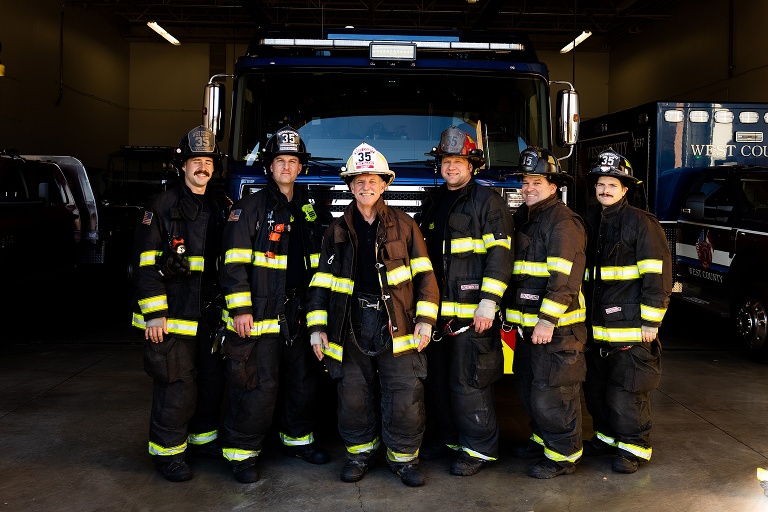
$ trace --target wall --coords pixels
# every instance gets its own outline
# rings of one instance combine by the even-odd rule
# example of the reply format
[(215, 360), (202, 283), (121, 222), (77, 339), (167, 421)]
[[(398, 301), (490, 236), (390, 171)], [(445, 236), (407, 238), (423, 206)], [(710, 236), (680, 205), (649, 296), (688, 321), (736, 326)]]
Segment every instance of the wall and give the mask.
[[(119, 29), (94, 12), (59, 0), (3, 0), (0, 4), (0, 37), (3, 47), (0, 57), (6, 67), (6, 76), (0, 78), (0, 149), (14, 148), (23, 153), (71, 155), (81, 159), (86, 165), (104, 166), (109, 152), (128, 139), (128, 43), (119, 38)], [(63, 81), (60, 80), (60, 34), (62, 8), (63, 12)]]

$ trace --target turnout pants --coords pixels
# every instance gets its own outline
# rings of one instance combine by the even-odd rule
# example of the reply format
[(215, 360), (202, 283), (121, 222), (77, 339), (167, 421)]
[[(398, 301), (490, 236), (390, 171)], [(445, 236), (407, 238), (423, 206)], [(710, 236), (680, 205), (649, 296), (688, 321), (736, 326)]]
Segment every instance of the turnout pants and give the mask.
[[(422, 442), (426, 418), (424, 406), (424, 391), (422, 379), (426, 377), (426, 358), (422, 353), (412, 352), (394, 357), (386, 310), (383, 303), (379, 303), (377, 296), (356, 295), (352, 307), (352, 328), (344, 341), (342, 363), (339, 368), (338, 361), (327, 360), (330, 375), (337, 379), (338, 402), (337, 409), (339, 432), (346, 446), (348, 460), (368, 461), (380, 444), (379, 431), (387, 449), (387, 461), (391, 464), (418, 463), (417, 455)], [(369, 307), (357, 307), (362, 303)], [(360, 297), (366, 298), (360, 303)]]
[(652, 451), (650, 440), (650, 432), (652, 427), (651, 404), (650, 394), (659, 385), (661, 374), (661, 346), (658, 340), (651, 343), (640, 343), (629, 346), (625, 349), (604, 344), (592, 343), (587, 353), (588, 372), (584, 387), (585, 399), (588, 411), (592, 417), (595, 436), (602, 441), (618, 448), (620, 455), (635, 456), (641, 460), (650, 460)]
[(543, 443), (545, 456), (563, 466), (573, 465), (579, 461), (582, 455), (582, 419), (580, 395), (580, 387), (585, 378), (586, 368), (584, 352), (584, 344), (573, 335), (562, 335), (556, 331), (551, 342), (547, 344), (532, 344), (530, 333), (526, 333), (523, 340), (518, 341), (515, 352), (514, 369), (520, 401), (529, 416), (534, 441)]
[[(427, 349), (430, 371), (428, 382), (430, 414), (433, 418), (436, 438), (439, 442), (466, 452), (471, 456), (487, 460), (495, 460), (498, 455), (499, 432), (495, 406), (493, 384), (503, 375), (503, 355), (498, 326), (496, 322), (490, 329), (478, 334), (473, 327), (455, 336), (445, 335), (438, 341), (432, 341)], [(445, 323), (441, 320), (438, 324), (438, 328)]]
[(251, 338), (240, 338), (230, 330), (227, 334), (224, 351), (227, 363), (227, 378), (229, 382), (229, 407), (224, 426), (224, 456), (233, 463), (258, 456), (273, 419), (280, 389), (281, 404), (279, 408), (281, 425), (280, 438), (285, 445), (295, 446), (313, 443), (315, 393), (318, 385), (319, 366), (310, 347), (299, 299), (290, 299), (286, 304), (286, 322), (291, 325), (288, 335), (281, 334)]
[(212, 342), (211, 329), (204, 321), (199, 321), (196, 338), (186, 338), (167, 334), (163, 342), (155, 343), (145, 339), (145, 370), (153, 379), (153, 395), (149, 436), (149, 452), (158, 463), (166, 459), (159, 458), (180, 455), (185, 451), (188, 442), (195, 444), (204, 444), (217, 438), (221, 412), (221, 406), (225, 387), (224, 366), (219, 353), (211, 353)]

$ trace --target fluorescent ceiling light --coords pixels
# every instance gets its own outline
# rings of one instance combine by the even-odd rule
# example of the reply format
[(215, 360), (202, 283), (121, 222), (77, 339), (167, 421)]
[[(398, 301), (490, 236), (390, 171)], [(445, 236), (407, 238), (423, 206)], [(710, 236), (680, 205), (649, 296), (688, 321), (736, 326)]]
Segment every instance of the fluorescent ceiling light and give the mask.
[(152, 22), (147, 22), (147, 26), (149, 27), (169, 42), (174, 45), (180, 45), (179, 41), (154, 21), (150, 21)]
[(583, 31), (580, 35), (576, 37), (574, 41), (571, 42), (561, 49), (559, 53), (567, 53), (574, 49), (578, 45), (592, 35), (592, 31)]

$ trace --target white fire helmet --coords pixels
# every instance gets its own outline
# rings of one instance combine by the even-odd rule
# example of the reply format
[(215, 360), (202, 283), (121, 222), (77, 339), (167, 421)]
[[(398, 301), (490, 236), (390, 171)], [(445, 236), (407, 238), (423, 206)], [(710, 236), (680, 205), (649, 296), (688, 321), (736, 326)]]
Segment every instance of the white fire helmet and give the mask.
[(387, 162), (384, 156), (373, 147), (364, 142), (354, 149), (345, 166), (340, 169), (340, 176), (348, 185), (355, 176), (366, 174), (375, 174), (380, 175), (387, 185), (391, 184), (395, 177), (394, 171), (390, 170)]

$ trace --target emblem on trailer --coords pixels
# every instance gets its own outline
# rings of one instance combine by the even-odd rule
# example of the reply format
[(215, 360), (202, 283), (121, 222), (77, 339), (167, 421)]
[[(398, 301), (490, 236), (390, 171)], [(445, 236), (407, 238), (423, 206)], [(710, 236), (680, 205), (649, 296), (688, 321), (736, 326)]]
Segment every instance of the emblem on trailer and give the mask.
[(698, 257), (704, 269), (708, 269), (712, 262), (713, 246), (709, 230), (703, 229), (700, 234), (695, 245)]

